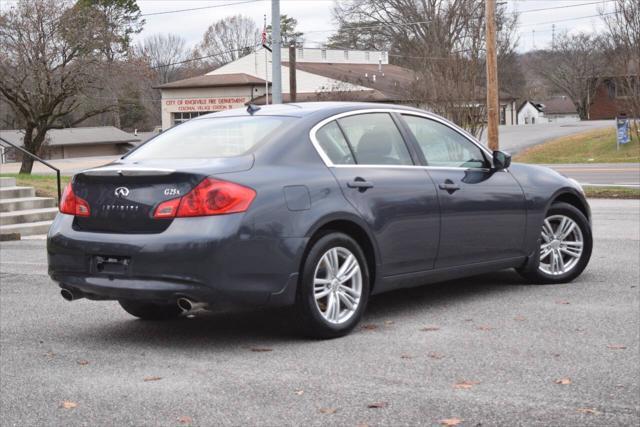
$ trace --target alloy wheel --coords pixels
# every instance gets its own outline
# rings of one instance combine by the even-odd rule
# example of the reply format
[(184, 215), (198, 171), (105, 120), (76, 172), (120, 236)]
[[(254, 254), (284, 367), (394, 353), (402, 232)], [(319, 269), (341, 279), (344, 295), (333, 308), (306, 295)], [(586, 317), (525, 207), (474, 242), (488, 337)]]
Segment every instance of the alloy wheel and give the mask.
[(327, 322), (334, 324), (342, 324), (349, 320), (356, 312), (360, 303), (362, 292), (362, 272), (357, 257), (350, 251), (343, 247), (333, 247), (324, 253), (316, 265), (314, 276), (314, 297), (316, 306), (320, 313)]
[(541, 233), (542, 241), (540, 252), (540, 259), (539, 270), (549, 275), (556, 276), (563, 275), (571, 271), (578, 263), (582, 255), (584, 243), (583, 235), (581, 229), (575, 221), (569, 217), (564, 215), (553, 215), (545, 218)]

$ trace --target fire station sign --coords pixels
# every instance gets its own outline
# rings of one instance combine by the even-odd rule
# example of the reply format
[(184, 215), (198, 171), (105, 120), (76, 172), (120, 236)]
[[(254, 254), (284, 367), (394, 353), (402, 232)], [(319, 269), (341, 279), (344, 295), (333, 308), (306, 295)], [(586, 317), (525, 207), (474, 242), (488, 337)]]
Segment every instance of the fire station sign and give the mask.
[(164, 106), (168, 112), (211, 112), (228, 110), (230, 109), (243, 107), (246, 102), (250, 101), (250, 97), (209, 97), (205, 98), (167, 99), (163, 100)]

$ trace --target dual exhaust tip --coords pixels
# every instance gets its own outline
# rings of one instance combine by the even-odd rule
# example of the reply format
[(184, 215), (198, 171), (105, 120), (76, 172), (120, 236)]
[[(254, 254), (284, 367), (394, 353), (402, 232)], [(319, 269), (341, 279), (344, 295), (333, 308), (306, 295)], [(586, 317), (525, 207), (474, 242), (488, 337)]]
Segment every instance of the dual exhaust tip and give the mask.
[[(185, 313), (189, 313), (202, 310), (206, 310), (209, 306), (209, 304), (204, 302), (197, 302), (189, 299), (185, 297), (181, 297), (177, 299), (177, 304), (180, 309)], [(71, 290), (66, 288), (62, 288), (60, 292), (62, 297), (67, 301), (72, 301), (83, 298), (83, 295), (75, 293)]]
[(209, 304), (204, 302), (199, 302), (193, 301), (185, 297), (177, 298), (177, 304), (180, 309), (185, 313), (189, 313), (202, 310), (206, 310), (209, 306)]

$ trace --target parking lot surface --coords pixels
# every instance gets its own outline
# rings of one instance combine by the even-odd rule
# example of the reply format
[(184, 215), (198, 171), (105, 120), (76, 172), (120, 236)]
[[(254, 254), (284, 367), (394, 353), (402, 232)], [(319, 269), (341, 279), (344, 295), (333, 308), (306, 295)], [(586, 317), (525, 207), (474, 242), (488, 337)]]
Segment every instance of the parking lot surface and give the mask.
[(287, 310), (243, 310), (221, 307), (215, 313), (169, 322), (143, 322), (130, 317), (114, 302), (64, 301), (46, 274), (45, 241), (8, 242), (0, 244), (0, 415), (3, 425), (347, 425), (437, 425), (446, 422), (463, 426), (490, 425), (639, 425), (640, 302), (640, 201), (593, 200), (595, 247), (589, 268), (573, 283), (555, 286), (526, 285), (515, 273), (508, 271), (374, 296), (361, 326), (348, 337), (329, 341), (314, 341), (300, 338)]

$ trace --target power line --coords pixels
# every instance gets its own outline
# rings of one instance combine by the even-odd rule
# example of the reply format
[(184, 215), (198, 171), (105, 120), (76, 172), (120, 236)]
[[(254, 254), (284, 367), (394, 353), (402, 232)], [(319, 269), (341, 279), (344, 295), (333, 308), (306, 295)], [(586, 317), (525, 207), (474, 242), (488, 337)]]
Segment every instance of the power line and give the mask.
[(218, 56), (225, 54), (245, 51), (248, 49), (254, 49), (259, 45), (255, 44), (257, 45), (247, 46), (243, 47), (220, 52), (213, 54), (194, 58), (190, 58), (186, 60), (170, 63), (158, 65), (149, 68), (151, 69), (157, 69), (171, 66), (175, 65), (179, 65), (190, 62), (206, 59)]
[(338, 29), (316, 30), (305, 31), (304, 34), (315, 33), (336, 32), (340, 30), (352, 30), (373, 29), (381, 27), (400, 26), (409, 26), (425, 24), (432, 22), (430, 19), (426, 21), (421, 21), (406, 23), (390, 23), (359, 26), (359, 25), (338, 27)]
[(244, 0), (246, 1), (241, 1), (233, 3), (229, 3), (207, 6), (199, 7), (184, 9), (168, 11), (150, 13), (144, 14), (139, 15), (143, 17), (159, 15), (176, 13), (208, 9), (224, 7), (257, 2), (261, 0)]
[(593, 2), (576, 4), (550, 7), (526, 10), (517, 12), (517, 14), (524, 14), (534, 12), (551, 10), (578, 7), (582, 6), (609, 3), (616, 0), (604, 0), (602, 1), (595, 1)]
[(599, 14), (580, 17), (570, 18), (543, 22), (524, 24), (519, 25), (520, 27), (531, 26), (535, 26), (549, 24), (564, 22), (579, 20), (591, 18), (604, 16), (616, 14), (616, 12), (609, 12), (607, 13)]

